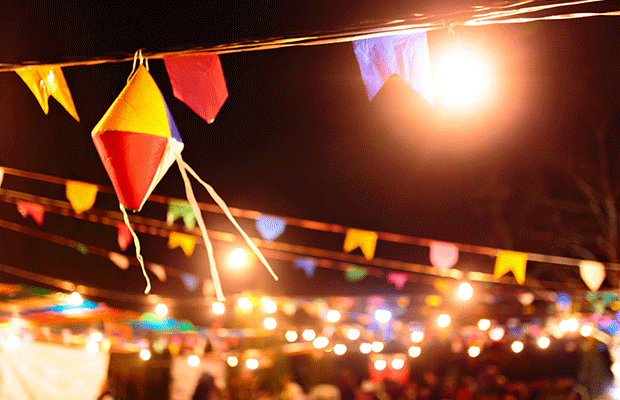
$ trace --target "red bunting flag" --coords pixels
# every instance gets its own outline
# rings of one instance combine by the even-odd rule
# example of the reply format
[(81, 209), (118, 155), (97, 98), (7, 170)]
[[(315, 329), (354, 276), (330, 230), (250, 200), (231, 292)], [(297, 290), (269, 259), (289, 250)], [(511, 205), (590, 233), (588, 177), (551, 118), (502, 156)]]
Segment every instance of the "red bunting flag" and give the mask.
[(43, 224), (44, 220), (45, 209), (44, 209), (43, 205), (38, 204), (25, 201), (17, 201), (17, 209), (20, 214), (25, 218), (30, 215), (36, 222), (40, 226)]
[(130, 230), (124, 222), (120, 222), (117, 227), (118, 231), (118, 238), (117, 238), (119, 246), (122, 251), (125, 251), (129, 245), (130, 244), (132, 243), (133, 239)]

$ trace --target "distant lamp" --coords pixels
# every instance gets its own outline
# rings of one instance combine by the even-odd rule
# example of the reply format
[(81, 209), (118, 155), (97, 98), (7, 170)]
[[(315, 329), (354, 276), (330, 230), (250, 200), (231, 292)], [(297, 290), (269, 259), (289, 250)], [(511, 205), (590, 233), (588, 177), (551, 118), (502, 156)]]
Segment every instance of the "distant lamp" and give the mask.
[(275, 313), (277, 310), (277, 306), (275, 302), (272, 300), (268, 299), (263, 302), (263, 307), (266, 313), (271, 314)]
[(424, 332), (415, 330), (411, 334), (411, 341), (415, 343), (419, 343), (423, 340), (424, 336)]
[(329, 310), (327, 313), (326, 317), (329, 322), (331, 323), (335, 323), (339, 321), (341, 317), (341, 313), (339, 311), (335, 310)]
[(478, 327), (481, 331), (485, 331), (489, 329), (491, 325), (491, 324), (490, 320), (486, 319), (480, 319), (478, 323)]
[(404, 360), (401, 358), (396, 358), (392, 360), (392, 368), (395, 370), (399, 370), (403, 368), (405, 364), (405, 360)]
[(364, 354), (369, 354), (372, 350), (372, 345), (369, 343), (361, 343), (360, 346), (360, 352)]
[(376, 360), (374, 363), (374, 367), (377, 371), (381, 371), (385, 369), (387, 366), (387, 362), (384, 360)]
[(271, 317), (269, 317), (264, 319), (263, 324), (266, 329), (271, 330), (275, 329), (277, 327), (277, 323), (275, 319)]
[(197, 355), (193, 354), (187, 357), (189, 358), (187, 359), (188, 363), (191, 367), (197, 367), (200, 363), (200, 359)]
[(151, 352), (147, 349), (142, 349), (139, 354), (140, 358), (145, 361), (149, 360), (151, 357)]
[(373, 352), (378, 353), (382, 351), (384, 347), (384, 343), (379, 341), (376, 341), (372, 343), (371, 348)]
[(334, 353), (338, 355), (342, 355), (346, 353), (347, 349), (346, 345), (342, 344), (336, 344), (333, 349)]
[(229, 265), (234, 268), (240, 268), (245, 266), (248, 258), (246, 253), (243, 249), (239, 248), (237, 248), (231, 252), (228, 261), (229, 261)]
[(70, 304), (75, 306), (79, 306), (83, 304), (83, 299), (80, 293), (73, 291), (69, 297), (69, 300)]
[(225, 312), (225, 307), (224, 303), (217, 301), (213, 303), (212, 308), (213, 313), (217, 315), (223, 315)]
[(538, 346), (542, 349), (544, 349), (548, 348), (550, 344), (550, 340), (549, 338), (545, 336), (541, 336), (538, 340), (537, 342)]
[(93, 340), (89, 341), (88, 340), (86, 348), (87, 350), (90, 354), (94, 354), (98, 352), (99, 350), (99, 343)]
[(356, 340), (360, 337), (361, 333), (359, 329), (356, 328), (352, 328), (347, 331), (347, 338), (350, 340)]
[(316, 334), (314, 330), (310, 329), (307, 329), (302, 332), (302, 338), (307, 341), (312, 341), (316, 336)]
[(229, 356), (227, 359), (227, 363), (229, 366), (234, 368), (235, 367), (238, 365), (238, 358), (235, 356)]
[(259, 364), (258, 360), (253, 358), (250, 358), (246, 360), (246, 367), (251, 370), (254, 370), (258, 368)]
[(379, 309), (375, 311), (374, 316), (375, 320), (376, 320), (381, 323), (385, 323), (389, 322), (392, 317), (392, 315), (391, 311), (383, 309)]
[(517, 340), (512, 343), (511, 348), (514, 353), (519, 353), (523, 350), (524, 346), (523, 342)]
[(587, 337), (591, 335), (593, 328), (592, 330), (592, 326), (588, 325), (583, 325), (580, 330), (580, 334), (585, 337)]
[(414, 358), (418, 357), (421, 353), (421, 348), (417, 346), (411, 346), (408, 351), (409, 356), (413, 358)]
[(246, 311), (250, 309), (251, 307), (251, 300), (246, 297), (243, 296), (238, 299), (237, 304), (240, 309)]
[(474, 346), (470, 346), (468, 350), (468, 355), (473, 358), (477, 357), (480, 355), (481, 349), (479, 346), (473, 345)]
[(298, 335), (296, 331), (292, 330), (290, 330), (285, 333), (285, 337), (288, 342), (294, 342), (298, 339)]
[(501, 326), (497, 326), (493, 328), (491, 328), (488, 332), (488, 334), (491, 340), (495, 341), (493, 342), (497, 342), (499, 341), (504, 337), (505, 331)]
[(168, 308), (165, 304), (161, 303), (160, 303), (156, 305), (155, 310), (155, 314), (159, 317), (163, 318), (164, 317), (168, 314)]
[(473, 289), (471, 285), (467, 282), (462, 282), (459, 286), (457, 292), (459, 299), (466, 301), (472, 298), (473, 294)]
[(318, 349), (322, 349), (326, 347), (329, 343), (329, 339), (327, 337), (323, 336), (319, 336), (314, 339), (312, 343), (314, 347)]
[(449, 326), (451, 322), (451, 319), (449, 315), (447, 314), (442, 314), (438, 317), (437, 321), (437, 325), (441, 328), (445, 328)]

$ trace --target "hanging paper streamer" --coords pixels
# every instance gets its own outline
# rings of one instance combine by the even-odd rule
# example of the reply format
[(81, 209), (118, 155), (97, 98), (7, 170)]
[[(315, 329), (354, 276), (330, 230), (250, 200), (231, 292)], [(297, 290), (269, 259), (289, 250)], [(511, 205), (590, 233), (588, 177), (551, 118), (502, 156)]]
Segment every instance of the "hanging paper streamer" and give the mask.
[(445, 270), (452, 268), (458, 262), (459, 252), (458, 247), (451, 243), (432, 241), (429, 247), (429, 256), (431, 264), (436, 267), (440, 269)]
[(266, 240), (270, 241), (274, 240), (281, 235), (284, 231), (286, 227), (286, 221), (280, 218), (266, 215), (262, 215), (256, 220), (255, 225), (261, 236)]
[(391, 272), (389, 273), (388, 273), (386, 278), (388, 282), (394, 284), (397, 289), (402, 289), (408, 280), (408, 277), (406, 273), (396, 272)]
[(430, 104), (434, 105), (433, 92), (433, 85), (429, 52), (426, 32), (420, 32), (409, 34), (378, 37), (353, 41), (353, 46), (364, 82), (369, 99), (371, 100), (391, 75), (397, 74), (405, 81)]
[(0, 166), (0, 186), (2, 186), (2, 184), (5, 172), (4, 168), (1, 168)]
[[(225, 300), (216, 266), (213, 248), (208, 236), (205, 224), (188, 177), (188, 172), (205, 188), (273, 277), (278, 279), (267, 261), (256, 246), (235, 220), (225, 203), (210, 185), (203, 181), (182, 159), (183, 143), (163, 97), (155, 82), (143, 64), (141, 52), (137, 52), (135, 57), (140, 56), (140, 64), (135, 72), (131, 74), (127, 84), (102, 118), (92, 131), (92, 139), (115, 189), (126, 224), (131, 229), (125, 209), (140, 210), (155, 187), (172, 164), (176, 161), (184, 183), (187, 198), (192, 208), (205, 243), (210, 270), (218, 300)], [(139, 250), (137, 236), (132, 232), (133, 239), (136, 244), (136, 255), (141, 264), (147, 284), (147, 293), (149, 289), (148, 279)]]
[(208, 123), (212, 123), (228, 96), (226, 84), (220, 60), (218, 54), (195, 54), (193, 55), (180, 55), (164, 57), (164, 61), (170, 80), (174, 96), (185, 104)]
[(161, 282), (165, 282), (167, 279), (167, 275), (164, 267), (158, 264), (152, 263), (148, 263), (148, 268)]
[(74, 181), (68, 181), (66, 184), (66, 196), (72, 207), (77, 213), (81, 213), (93, 207), (95, 202), (98, 190), (97, 185)]
[(176, 232), (171, 232), (169, 236), (168, 246), (171, 250), (179, 246), (188, 257), (192, 255), (195, 247), (196, 242), (196, 238), (194, 236)]
[(186, 288), (190, 291), (194, 291), (197, 289), (198, 283), (198, 282), (195, 275), (186, 273), (183, 273), (181, 276), (182, 281)]
[(594, 292), (598, 290), (602, 284), (606, 276), (605, 266), (602, 263), (594, 261), (583, 260), (579, 262), (580, 275), (584, 282), (590, 290)]
[(367, 273), (367, 272), (366, 268), (357, 266), (350, 266), (346, 268), (345, 273), (345, 277), (348, 281), (353, 282), (361, 281), (362, 280), (366, 277)]
[(123, 270), (127, 270), (130, 266), (130, 262), (129, 258), (121, 254), (114, 252), (109, 252), (108, 257), (117, 267)]
[(315, 270), (317, 266), (317, 260), (313, 258), (305, 257), (298, 257), (293, 263), (295, 268), (303, 270), (307, 277), (310, 278), (314, 275)]
[(500, 250), (497, 255), (494, 272), (494, 277), (498, 278), (511, 271), (518, 283), (522, 285), (525, 281), (525, 276), (527, 260), (527, 254), (519, 252)]
[(133, 240), (130, 230), (124, 222), (120, 222), (117, 227), (117, 235), (118, 235), (117, 239), (119, 246), (122, 251), (125, 251), (129, 245)]
[(346, 252), (350, 252), (359, 247), (367, 260), (373, 260), (378, 236), (376, 232), (354, 229), (347, 229), (343, 249)]
[(42, 225), (44, 221), (45, 210), (43, 206), (39, 204), (23, 201), (17, 201), (17, 211), (21, 214), (23, 218), (27, 218), (27, 216), (31, 216), (39, 226), (43, 226)]
[(167, 223), (170, 227), (178, 218), (182, 218), (184, 223), (185, 227), (190, 230), (194, 228), (196, 224), (196, 217), (190, 204), (186, 201), (180, 201), (174, 200), (169, 203), (168, 207), (167, 218)]
[(44, 66), (36, 66), (20, 68), (15, 71), (29, 88), (35, 96), (46, 116), (49, 111), (49, 107), (48, 100), (50, 96), (54, 97), (75, 120), (79, 121), (79, 119), (73, 100), (62, 71), (60, 67), (42, 65)]

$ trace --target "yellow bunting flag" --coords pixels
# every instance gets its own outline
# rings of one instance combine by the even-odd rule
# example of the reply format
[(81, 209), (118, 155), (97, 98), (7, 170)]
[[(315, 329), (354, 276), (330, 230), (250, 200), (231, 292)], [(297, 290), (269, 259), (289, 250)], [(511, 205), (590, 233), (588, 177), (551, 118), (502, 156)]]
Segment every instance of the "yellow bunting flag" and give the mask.
[(367, 260), (373, 260), (378, 236), (376, 232), (354, 229), (347, 229), (343, 249), (346, 252), (350, 252), (359, 247)]
[(195, 247), (196, 242), (196, 238), (193, 236), (181, 233), (175, 232), (170, 232), (168, 246), (171, 250), (179, 246), (188, 257), (192, 255)]
[(48, 99), (51, 95), (58, 101), (75, 120), (79, 121), (79, 117), (76, 110), (72, 97), (61, 68), (56, 66), (38, 66), (26, 67), (17, 69), (16, 72), (26, 84), (35, 96), (46, 116), (49, 111)]
[(527, 254), (519, 252), (500, 250), (497, 255), (494, 272), (494, 276), (498, 278), (511, 271), (518, 283), (522, 285), (525, 281), (525, 276), (527, 260)]
[(66, 184), (66, 196), (72, 207), (77, 213), (81, 213), (93, 207), (98, 192), (97, 185), (74, 181), (68, 181)]

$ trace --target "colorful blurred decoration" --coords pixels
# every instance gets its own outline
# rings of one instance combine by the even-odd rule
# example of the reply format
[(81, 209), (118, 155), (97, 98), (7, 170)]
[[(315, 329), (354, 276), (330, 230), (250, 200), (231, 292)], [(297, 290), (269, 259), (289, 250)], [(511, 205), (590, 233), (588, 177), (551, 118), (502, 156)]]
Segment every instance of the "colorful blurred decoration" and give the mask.
[(182, 281), (185, 287), (190, 291), (194, 291), (196, 290), (198, 286), (198, 282), (196, 276), (192, 274), (187, 273), (183, 273), (181, 276)]
[(434, 282), (434, 286), (437, 291), (443, 294), (448, 294), (451, 290), (451, 284), (448, 280), (442, 279), (436, 279)]
[(167, 56), (163, 58), (170, 80), (174, 96), (183, 102), (208, 123), (212, 123), (228, 96), (226, 84), (220, 60), (218, 54), (193, 54), (187, 55)]
[(164, 282), (167, 280), (167, 276), (166, 271), (164, 267), (158, 264), (153, 263), (149, 263), (148, 265), (148, 269), (157, 277), (159, 281)]
[(75, 120), (79, 122), (79, 118), (72, 97), (61, 68), (56, 66), (49, 66), (44, 65), (40, 66), (36, 66), (20, 68), (15, 71), (29, 88), (36, 98), (45, 114), (47, 115), (49, 111), (49, 106), (48, 101), (50, 96), (54, 97)]
[(123, 270), (127, 270), (130, 266), (130, 262), (129, 258), (121, 254), (114, 252), (109, 252), (108, 257), (117, 267)]
[(442, 303), (442, 299), (440, 296), (434, 295), (430, 295), (426, 297), (425, 302), (428, 306), (435, 307), (439, 307)]
[(386, 278), (388, 282), (394, 284), (394, 285), (397, 289), (401, 290), (407, 282), (408, 280), (408, 276), (406, 273), (396, 272), (389, 272)]
[(535, 297), (533, 293), (529, 292), (523, 292), (525, 293), (520, 293), (517, 297), (518, 302), (525, 307), (526, 307), (532, 304), (535, 299)]
[(571, 296), (567, 293), (558, 293), (555, 300), (556, 304), (561, 310), (566, 311), (570, 306), (572, 302), (572, 300)]
[(430, 104), (434, 105), (433, 92), (433, 85), (427, 36), (426, 32), (418, 32), (410, 34), (377, 37), (353, 41), (353, 46), (364, 82), (369, 99), (371, 100), (391, 75), (397, 74), (405, 81)]
[(527, 254), (519, 252), (500, 250), (497, 255), (494, 272), (494, 277), (499, 278), (511, 271), (519, 284), (524, 285), (527, 260)]
[(343, 250), (348, 253), (359, 247), (367, 260), (373, 260), (378, 236), (376, 232), (354, 229), (347, 229), (343, 246)]
[(168, 246), (171, 250), (179, 246), (188, 257), (192, 255), (196, 244), (196, 238), (192, 235), (176, 232), (170, 232), (169, 237)]
[[(225, 300), (216, 266), (213, 248), (208, 236), (205, 224), (188, 177), (188, 172), (204, 187), (261, 261), (277, 281), (277, 277), (259, 250), (235, 220), (225, 203), (210, 185), (203, 181), (183, 160), (181, 154), (184, 146), (176, 126), (165, 101), (157, 85), (143, 64), (142, 53), (137, 51), (134, 60), (139, 56), (140, 62), (136, 70), (132, 72), (125, 87), (92, 131), (93, 141), (116, 192), (125, 221), (132, 234), (136, 249), (136, 255), (147, 283), (145, 293), (150, 292), (150, 283), (140, 251), (138, 238), (131, 228), (126, 209), (139, 211), (153, 190), (172, 164), (176, 161), (183, 179), (187, 198), (195, 214), (207, 251), (208, 263), (218, 299)], [(171, 234), (169, 244), (190, 243), (181, 238), (181, 242)], [(187, 244), (183, 249), (187, 254), (189, 248)]]
[(367, 272), (366, 268), (352, 265), (351, 265), (346, 268), (345, 273), (345, 278), (350, 282), (355, 282), (363, 280), (366, 276)]
[(17, 203), (17, 209), (23, 218), (28, 218), (26, 217), (31, 216), (39, 226), (43, 226), (42, 225), (44, 221), (45, 210), (43, 206), (39, 204), (19, 200)]
[(196, 217), (192, 208), (188, 201), (171, 200), (168, 205), (167, 219), (167, 223), (170, 227), (177, 219), (182, 218), (185, 226), (189, 230), (193, 229), (196, 225)]
[(305, 257), (300, 257), (294, 260), (293, 264), (295, 268), (303, 270), (307, 277), (310, 278), (314, 275), (315, 270), (317, 266), (317, 260), (313, 258)]
[(66, 186), (66, 196), (75, 212), (77, 213), (81, 213), (92, 208), (95, 202), (98, 191), (97, 185), (82, 182), (72, 181), (67, 181)]
[(122, 251), (125, 251), (129, 245), (133, 240), (131, 232), (127, 225), (123, 222), (120, 222), (117, 227), (117, 239), (119, 247)]
[(255, 225), (262, 238), (269, 241), (275, 240), (277, 238), (283, 233), (286, 227), (286, 222), (284, 219), (273, 216), (266, 215), (262, 215), (256, 220)]
[(446, 270), (452, 268), (458, 261), (459, 255), (459, 251), (457, 246), (451, 243), (432, 241), (429, 247), (429, 256), (431, 264), (437, 268), (442, 270)]
[(595, 261), (583, 260), (579, 264), (580, 275), (586, 285), (590, 290), (594, 292), (598, 290), (602, 284), (606, 276), (605, 268), (603, 264)]

